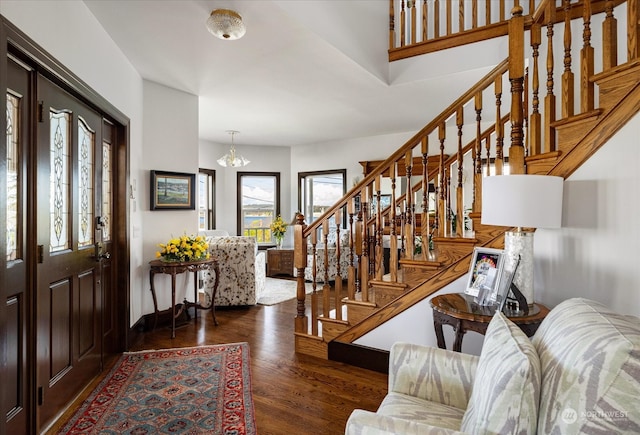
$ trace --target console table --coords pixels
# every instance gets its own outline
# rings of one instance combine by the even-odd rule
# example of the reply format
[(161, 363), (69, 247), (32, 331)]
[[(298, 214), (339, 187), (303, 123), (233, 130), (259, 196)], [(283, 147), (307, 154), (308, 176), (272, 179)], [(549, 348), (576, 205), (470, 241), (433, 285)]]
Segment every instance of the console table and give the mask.
[[(453, 345), (453, 351), (461, 352), (463, 336), (468, 331), (473, 331), (485, 335), (488, 325), (496, 311), (496, 306), (484, 306), (474, 303), (474, 297), (461, 293), (439, 295), (431, 299), (430, 303), (433, 310), (434, 326), (438, 348), (446, 349), (442, 325), (447, 324), (453, 326), (455, 333), (455, 339)], [(535, 303), (526, 315), (518, 311), (505, 308), (503, 312), (510, 320), (520, 327), (527, 336), (531, 337), (536, 331), (542, 321), (550, 311), (543, 305)]]
[[(219, 281), (219, 266), (215, 257), (210, 259), (188, 262), (167, 262), (160, 260), (153, 260), (149, 262), (150, 266), (149, 278), (150, 280), (150, 289), (153, 298), (155, 319), (154, 320), (154, 330), (156, 326), (159, 312), (154, 282), (155, 275), (159, 273), (171, 275), (171, 311), (172, 315), (171, 338), (175, 338), (175, 320), (186, 308), (195, 307), (197, 316), (197, 309), (211, 309), (214, 325), (218, 325), (215, 315), (215, 298)], [(197, 272), (213, 268), (215, 272), (215, 279), (212, 297), (211, 307), (204, 307), (199, 304), (198, 299), (198, 276)], [(176, 314), (176, 303), (175, 299), (176, 287), (176, 276), (186, 272), (194, 272), (194, 302), (187, 301), (186, 296), (180, 308)]]
[(282, 275), (293, 276), (294, 250), (288, 249), (271, 248), (267, 250), (267, 276), (271, 277), (277, 275)]

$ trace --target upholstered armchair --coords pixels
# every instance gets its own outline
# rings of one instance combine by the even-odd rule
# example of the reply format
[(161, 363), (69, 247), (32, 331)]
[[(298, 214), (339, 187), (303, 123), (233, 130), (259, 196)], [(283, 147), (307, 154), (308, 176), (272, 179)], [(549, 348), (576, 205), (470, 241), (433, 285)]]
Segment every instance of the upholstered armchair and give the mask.
[[(220, 279), (215, 300), (215, 306), (232, 306), (255, 305), (265, 286), (266, 278), (266, 260), (264, 251), (258, 251), (256, 239), (252, 237), (236, 236), (229, 236), (215, 237), (207, 236), (210, 255), (218, 260), (220, 275)], [(215, 277), (215, 271), (204, 271), (203, 276), (203, 286), (205, 297), (205, 306), (210, 306)]]

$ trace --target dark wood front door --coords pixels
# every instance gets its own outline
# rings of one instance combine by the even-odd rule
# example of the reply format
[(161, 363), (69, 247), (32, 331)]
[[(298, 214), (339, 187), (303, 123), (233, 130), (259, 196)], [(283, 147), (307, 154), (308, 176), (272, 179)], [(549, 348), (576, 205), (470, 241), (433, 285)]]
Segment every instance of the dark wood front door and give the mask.
[(37, 341), (36, 346), (37, 371), (36, 376), (37, 428), (41, 429), (47, 423), (101, 370), (103, 345), (102, 341), (103, 297), (102, 262), (106, 262), (102, 237), (105, 223), (102, 213), (102, 195), (103, 185), (101, 177), (102, 145), (102, 119), (100, 115), (68, 94), (45, 78), (37, 76), (37, 203), (36, 207), (37, 233), (36, 261), (37, 265), (36, 318)]

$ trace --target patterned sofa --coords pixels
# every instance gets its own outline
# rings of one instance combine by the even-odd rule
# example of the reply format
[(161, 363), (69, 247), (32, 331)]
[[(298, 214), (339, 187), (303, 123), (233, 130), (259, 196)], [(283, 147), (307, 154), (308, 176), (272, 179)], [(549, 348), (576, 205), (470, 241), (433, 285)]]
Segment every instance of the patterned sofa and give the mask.
[[(340, 275), (345, 280), (348, 276), (348, 269), (350, 262), (349, 232), (345, 229), (341, 229), (340, 234), (340, 258), (337, 257), (337, 231), (332, 227), (328, 234), (327, 240), (328, 272), (329, 281), (334, 281), (338, 271), (338, 261), (340, 265)], [(315, 278), (316, 282), (324, 282), (325, 276), (325, 268), (324, 264), (325, 252), (325, 248), (324, 243), (319, 241), (316, 246), (316, 274)], [(305, 280), (313, 282), (313, 249), (310, 238), (308, 238), (307, 259), (307, 266), (305, 269)], [(354, 257), (354, 263), (358, 260)], [(296, 274), (294, 269), (294, 271), (294, 277)]]
[[(264, 251), (258, 251), (256, 239), (252, 237), (236, 236), (217, 237), (207, 236), (206, 239), (209, 245), (209, 253), (218, 260), (220, 271), (220, 280), (215, 300), (216, 306), (234, 306), (255, 305), (258, 298), (265, 288), (266, 276), (266, 260)], [(215, 280), (215, 271), (205, 271), (202, 276), (204, 293), (204, 306), (210, 306), (213, 287)]]
[(389, 391), (376, 413), (361, 410), (354, 410), (346, 424), (346, 434), (536, 434), (560, 434), (597, 433), (636, 434), (640, 432), (640, 318), (617, 314), (597, 302), (578, 298), (565, 301), (551, 311), (530, 341), (502, 312), (495, 315), (488, 327), (480, 357), (445, 350), (397, 342), (391, 349), (389, 368)]

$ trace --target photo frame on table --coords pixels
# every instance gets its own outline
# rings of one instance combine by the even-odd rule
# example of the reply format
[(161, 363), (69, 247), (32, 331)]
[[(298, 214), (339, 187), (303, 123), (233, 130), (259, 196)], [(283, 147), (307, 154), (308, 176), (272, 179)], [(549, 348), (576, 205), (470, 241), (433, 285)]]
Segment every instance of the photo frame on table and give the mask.
[(150, 206), (151, 210), (195, 210), (195, 174), (191, 173), (170, 172), (154, 170), (150, 170)]
[(465, 293), (475, 298), (477, 303), (481, 305), (491, 305), (495, 304), (501, 278), (502, 278), (505, 256), (504, 250), (480, 247), (476, 247), (473, 252), (470, 264), (469, 275)]

